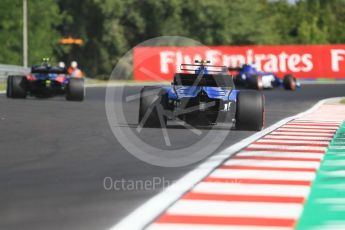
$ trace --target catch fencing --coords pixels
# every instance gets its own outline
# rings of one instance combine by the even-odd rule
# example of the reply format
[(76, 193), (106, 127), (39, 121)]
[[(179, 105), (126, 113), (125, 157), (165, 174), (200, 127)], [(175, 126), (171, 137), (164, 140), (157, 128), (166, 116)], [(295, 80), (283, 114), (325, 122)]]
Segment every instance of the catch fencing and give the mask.
[(30, 68), (22, 67), (24, 66), (10, 65), (0, 64), (0, 82), (4, 82), (7, 78), (8, 75), (15, 75), (26, 74), (30, 72)]

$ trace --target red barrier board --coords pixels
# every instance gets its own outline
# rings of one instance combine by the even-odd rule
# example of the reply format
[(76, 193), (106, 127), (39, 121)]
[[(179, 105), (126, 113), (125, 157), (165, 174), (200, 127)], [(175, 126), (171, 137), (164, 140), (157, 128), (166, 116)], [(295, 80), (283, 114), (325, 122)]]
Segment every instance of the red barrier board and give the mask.
[(345, 78), (345, 44), (339, 45), (291, 45), (269, 46), (213, 46), (209, 47), (203, 46), (181, 47), (139, 47), (134, 49), (134, 79), (144, 81), (172, 80), (174, 72), (181, 72), (180, 68), (180, 64), (185, 63), (192, 63), (196, 60), (206, 59), (211, 61), (211, 64), (236, 67), (242, 64), (247, 63), (255, 64), (258, 69), (262, 71), (277, 73), (279, 77), (291, 72), (298, 78)]

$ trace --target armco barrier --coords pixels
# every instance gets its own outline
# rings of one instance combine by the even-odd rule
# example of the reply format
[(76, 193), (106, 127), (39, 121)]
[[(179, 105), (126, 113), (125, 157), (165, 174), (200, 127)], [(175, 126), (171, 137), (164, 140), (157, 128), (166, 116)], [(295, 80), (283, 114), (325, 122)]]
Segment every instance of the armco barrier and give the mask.
[(26, 68), (22, 66), (12, 65), (8, 65), (0, 64), (0, 82), (4, 82), (6, 79), (8, 75), (25, 74), (29, 73), (30, 72), (30, 68)]
[(180, 63), (191, 63), (196, 59), (206, 59), (211, 61), (211, 64), (230, 66), (234, 67), (246, 63), (255, 63), (259, 70), (277, 73), (280, 77), (290, 72), (299, 78), (307, 79), (330, 78), (345, 79), (345, 44), (339, 45), (291, 45), (269, 46), (214, 46), (208, 47), (204, 46), (180, 47), (139, 47), (134, 49), (134, 76), (135, 80), (171, 80), (173, 73), (180, 71)]

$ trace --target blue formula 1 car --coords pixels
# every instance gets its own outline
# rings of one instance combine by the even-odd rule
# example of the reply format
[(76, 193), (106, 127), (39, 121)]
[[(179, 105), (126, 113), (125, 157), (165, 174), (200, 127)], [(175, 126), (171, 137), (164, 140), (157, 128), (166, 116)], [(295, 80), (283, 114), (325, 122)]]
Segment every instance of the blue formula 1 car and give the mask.
[(52, 97), (58, 95), (65, 95), (66, 100), (75, 101), (83, 101), (85, 93), (84, 83), (84, 79), (80, 78), (72, 78), (67, 72), (66, 68), (56, 67), (50, 65), (46, 59), (41, 65), (37, 66), (33, 66), (30, 73), (26, 75), (12, 75), (8, 76), (7, 81), (7, 88), (6, 93), (8, 98), (25, 98), (28, 96), (34, 96), (38, 98), (43, 98)]
[(242, 130), (261, 130), (264, 122), (264, 98), (261, 92), (250, 90), (240, 91), (235, 89), (234, 83), (232, 77), (227, 74), (227, 67), (221, 66), (208, 65), (209, 62), (200, 61), (195, 64), (181, 64), (181, 70), (186, 71), (192, 71), (192, 73), (176, 73), (171, 86), (166, 87), (146, 86), (141, 90), (139, 114), (139, 126), (144, 127), (166, 127), (168, 119), (181, 120), (193, 126), (203, 125), (213, 125), (219, 122), (230, 121), (235, 121), (235, 128)]
[(293, 75), (289, 74), (285, 75), (283, 79), (280, 79), (276, 74), (268, 72), (264, 72), (258, 71), (253, 65), (245, 64), (240, 67), (234, 67), (236, 68), (230, 67), (228, 68), (230, 72), (235, 72), (234, 77), (234, 82), (236, 86), (241, 87), (260, 90), (265, 89), (270, 89), (279, 87), (283, 87), (287, 90), (291, 90), (293, 91), (300, 87), (300, 84)]

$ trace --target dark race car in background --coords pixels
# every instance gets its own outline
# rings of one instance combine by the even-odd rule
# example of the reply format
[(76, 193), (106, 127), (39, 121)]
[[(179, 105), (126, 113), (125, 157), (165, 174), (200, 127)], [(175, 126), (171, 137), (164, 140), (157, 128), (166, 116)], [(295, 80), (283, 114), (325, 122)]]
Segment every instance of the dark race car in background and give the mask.
[(42, 65), (37, 66), (33, 66), (30, 73), (26, 75), (12, 75), (8, 76), (7, 83), (7, 88), (6, 93), (8, 98), (25, 98), (28, 96), (33, 96), (39, 98), (44, 98), (51, 97), (59, 95), (65, 95), (66, 100), (75, 101), (83, 101), (85, 94), (84, 79), (80, 78), (74, 78), (67, 74), (67, 70), (64, 68), (52, 66), (47, 63), (48, 62), (43, 62)]
[[(264, 97), (262, 93), (252, 90), (236, 90), (231, 76), (227, 74), (227, 67), (221, 66), (205, 65), (206, 62), (201, 61), (196, 64), (181, 64), (181, 71), (189, 71), (193, 73), (176, 73), (171, 86), (162, 87), (152, 86), (146, 86), (141, 90), (139, 114), (139, 126), (146, 127), (166, 127), (168, 120), (173, 120), (182, 121), (193, 126), (204, 125), (213, 125), (219, 122), (235, 121), (235, 128), (242, 130), (261, 130), (264, 122)], [(218, 70), (212, 69), (210, 68), (218, 68)]]
[(261, 90), (264, 89), (270, 89), (275, 88), (282, 87), (287, 90), (291, 90), (293, 91), (300, 87), (300, 84), (293, 75), (289, 74), (285, 75), (282, 80), (274, 73), (258, 71), (254, 65), (245, 64), (240, 67), (229, 67), (228, 69), (234, 76), (234, 82), (236, 86), (245, 88)]

